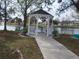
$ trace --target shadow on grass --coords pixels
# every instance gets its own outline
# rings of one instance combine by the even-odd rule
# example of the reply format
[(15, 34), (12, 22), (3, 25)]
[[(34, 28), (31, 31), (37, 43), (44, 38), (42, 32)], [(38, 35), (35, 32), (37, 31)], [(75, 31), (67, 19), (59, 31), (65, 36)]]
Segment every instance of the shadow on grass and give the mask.
[(37, 44), (35, 40), (35, 38), (27, 36), (25, 37), (20, 37), (18, 34), (18, 33), (10, 31), (0, 31), (0, 59), (19, 59), (19, 54), (17, 52), (14, 54), (12, 54), (13, 51), (18, 48), (22, 53), (24, 58), (25, 59), (43, 59), (43, 57)]
[[(8, 31), (7, 32), (6, 31), (0, 31), (0, 59), (19, 59), (17, 58), (18, 57), (17, 54), (16, 55), (14, 54), (14, 55), (12, 55), (12, 51), (9, 46), (7, 45), (10, 42), (10, 43), (14, 42), (19, 38), (17, 35), (13, 35), (16, 34), (14, 32), (8, 32)], [(16, 33), (17, 34), (17, 33)], [(15, 56), (14, 55), (15, 55)]]

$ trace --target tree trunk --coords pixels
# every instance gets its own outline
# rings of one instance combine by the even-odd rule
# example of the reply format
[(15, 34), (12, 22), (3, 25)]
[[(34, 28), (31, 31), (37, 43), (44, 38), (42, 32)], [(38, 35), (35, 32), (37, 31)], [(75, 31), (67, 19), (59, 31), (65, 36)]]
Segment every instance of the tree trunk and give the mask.
[(6, 31), (7, 30), (6, 25), (6, 20), (7, 16), (6, 7), (6, 0), (5, 1), (5, 15), (4, 26), (4, 31)]
[(26, 35), (27, 29), (27, 24), (26, 26), (27, 21), (27, 17), (28, 16), (24, 15), (24, 19), (23, 30), (23, 34)]
[(26, 22), (27, 24), (27, 16), (28, 18), (27, 13), (27, 5), (26, 3), (26, 7), (24, 11), (24, 19), (23, 30), (23, 34), (26, 35), (27, 29)]
[(25, 14), (24, 17), (24, 26), (23, 24), (24, 28), (26, 28), (26, 22), (27, 18)]
[(4, 25), (4, 31), (7, 31), (6, 24), (6, 20), (5, 18)]

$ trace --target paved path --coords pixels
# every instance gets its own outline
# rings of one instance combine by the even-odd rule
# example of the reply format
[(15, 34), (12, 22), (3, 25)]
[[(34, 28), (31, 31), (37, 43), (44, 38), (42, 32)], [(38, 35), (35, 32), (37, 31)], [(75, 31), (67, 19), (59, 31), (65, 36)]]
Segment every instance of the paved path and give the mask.
[(57, 40), (52, 39), (52, 37), (46, 37), (46, 35), (42, 34), (38, 34), (40, 35), (36, 36), (36, 40), (39, 46), (42, 53), (44, 57), (44, 59), (79, 59), (78, 56), (77, 56), (66, 48), (61, 44), (56, 41)]

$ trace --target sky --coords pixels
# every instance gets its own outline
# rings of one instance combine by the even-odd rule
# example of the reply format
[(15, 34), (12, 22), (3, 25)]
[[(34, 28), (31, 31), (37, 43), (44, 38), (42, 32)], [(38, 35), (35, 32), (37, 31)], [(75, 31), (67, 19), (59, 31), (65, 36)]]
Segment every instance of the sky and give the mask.
[[(58, 15), (58, 11), (56, 10), (60, 9), (61, 5), (65, 4), (63, 5), (66, 6), (72, 4), (70, 2), (72, 1), (68, 0), (62, 0), (62, 2), (60, 3), (58, 3), (58, 0), (54, 0), (56, 1), (51, 5), (47, 7), (50, 7), (51, 9), (52, 10), (48, 11), (48, 8), (43, 5), (45, 4), (41, 4), (45, 7), (43, 9), (49, 13), (54, 16), (53, 20), (60, 20), (58, 21), (67, 20), (78, 20), (79, 18), (78, 19), (79, 14), (76, 10), (75, 6), (73, 5), (67, 9), (62, 12), (60, 12), (62, 13)], [(18, 16), (18, 17), (23, 19), (23, 17), (20, 12), (16, 12), (16, 14), (11, 16), (14, 17)], [(32, 5), (31, 9), (33, 9), (37, 7), (33, 6)], [(29, 12), (30, 12), (30, 7), (28, 11)], [(77, 2), (77, 0), (73, 0), (76, 2)], [(16, 2), (16, 0), (13, 1)], [(14, 5), (17, 6), (19, 5)]]
[[(76, 7), (73, 5), (67, 9), (65, 10), (60, 14), (59, 15), (58, 17), (57, 13), (57, 9), (59, 9), (64, 2), (65, 5), (65, 7), (67, 3), (69, 5), (70, 4), (70, 0), (62, 0), (62, 2), (60, 3), (56, 2), (59, 0), (56, 0), (53, 4), (53, 5), (49, 7), (53, 8), (49, 11), (48, 12), (53, 15), (55, 20), (57, 20), (57, 19), (61, 21), (64, 20), (79, 20), (78, 19), (77, 15), (78, 16), (79, 15), (76, 11)], [(77, 2), (77, 0), (74, 1)], [(75, 18), (77, 17), (77, 18), (77, 19)], [(74, 17), (73, 18), (73, 16), (74, 16)]]

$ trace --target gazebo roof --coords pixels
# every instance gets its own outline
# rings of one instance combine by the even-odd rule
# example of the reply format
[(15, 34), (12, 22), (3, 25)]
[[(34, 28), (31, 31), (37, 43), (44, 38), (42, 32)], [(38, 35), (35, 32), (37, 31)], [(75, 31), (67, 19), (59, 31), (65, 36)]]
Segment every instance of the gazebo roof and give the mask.
[(43, 14), (52, 16), (52, 15), (45, 11), (41, 9), (39, 10), (38, 10), (34, 12), (30, 13), (33, 14)]

